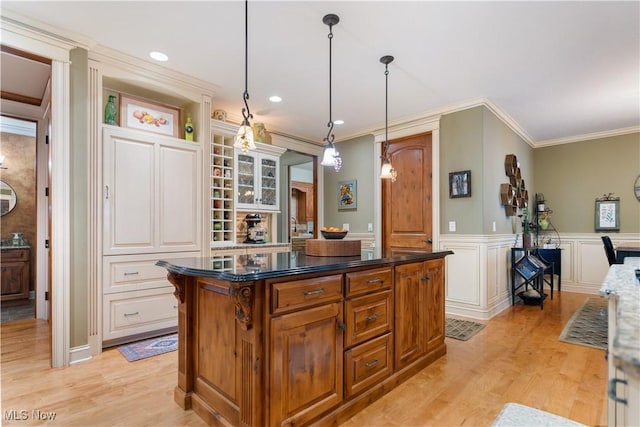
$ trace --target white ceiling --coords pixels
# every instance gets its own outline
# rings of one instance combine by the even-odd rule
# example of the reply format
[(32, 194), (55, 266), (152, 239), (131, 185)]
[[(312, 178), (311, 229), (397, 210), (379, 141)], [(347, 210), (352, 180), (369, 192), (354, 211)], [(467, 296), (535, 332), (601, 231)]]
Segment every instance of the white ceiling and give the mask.
[[(321, 20), (326, 13), (337, 13), (341, 20), (333, 29), (333, 119), (345, 119), (345, 124), (335, 128), (336, 141), (384, 126), (384, 65), (378, 61), (382, 55), (393, 55), (396, 59), (389, 67), (389, 120), (391, 124), (428, 112), (445, 110), (486, 98), (513, 121), (527, 139), (536, 144), (640, 127), (640, 1), (602, 2), (555, 1), (537, 2), (327, 1), (252, 1), (249, 5), (249, 105), (257, 121), (267, 122), (267, 128), (320, 142), (326, 134), (329, 119), (328, 28)], [(161, 50), (171, 58), (164, 66), (219, 86), (212, 107), (228, 110), (230, 118), (239, 117), (244, 87), (244, 1), (40, 2), (2, 0), (2, 10), (44, 23), (51, 29), (70, 38), (95, 43), (148, 61), (148, 51)], [(285, 98), (281, 104), (271, 104), (266, 98), (275, 93)]]

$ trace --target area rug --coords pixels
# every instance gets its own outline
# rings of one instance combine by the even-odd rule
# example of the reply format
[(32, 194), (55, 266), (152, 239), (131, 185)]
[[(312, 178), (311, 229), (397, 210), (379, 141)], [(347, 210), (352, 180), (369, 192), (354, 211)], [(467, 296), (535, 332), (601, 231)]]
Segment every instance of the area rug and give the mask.
[(118, 349), (123, 356), (130, 362), (177, 350), (178, 344), (178, 338), (177, 334), (170, 335), (137, 342), (121, 346)]
[(486, 325), (481, 323), (465, 320), (450, 318), (445, 318), (445, 331), (446, 337), (452, 338), (460, 340), (465, 341), (469, 339), (485, 327)]
[(608, 301), (603, 298), (588, 298), (578, 310), (573, 315), (564, 328), (559, 338), (560, 341), (606, 350), (607, 346), (607, 334), (608, 320), (607, 309)]

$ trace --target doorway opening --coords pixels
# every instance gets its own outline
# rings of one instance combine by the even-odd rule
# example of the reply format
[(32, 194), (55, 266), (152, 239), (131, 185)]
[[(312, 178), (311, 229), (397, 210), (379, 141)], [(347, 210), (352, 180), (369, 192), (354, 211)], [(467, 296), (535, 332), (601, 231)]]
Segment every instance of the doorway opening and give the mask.
[(36, 273), (36, 253), (32, 243), (37, 241), (37, 125), (34, 121), (18, 119), (2, 115), (0, 119), (0, 136), (2, 143), (0, 150), (0, 247), (2, 254), (0, 258), (1, 274), (0, 283), (1, 323), (35, 317)]

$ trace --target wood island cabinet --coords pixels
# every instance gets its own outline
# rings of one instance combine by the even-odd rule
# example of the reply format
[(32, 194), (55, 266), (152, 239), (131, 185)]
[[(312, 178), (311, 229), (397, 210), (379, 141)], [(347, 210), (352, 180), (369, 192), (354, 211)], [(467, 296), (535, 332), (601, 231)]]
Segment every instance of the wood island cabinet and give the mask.
[(382, 259), (378, 262), (366, 262), (357, 257), (347, 257), (349, 261), (327, 260), (298, 253), (271, 254), (273, 263), (287, 261), (287, 268), (270, 266), (268, 262), (255, 271), (253, 262), (247, 263), (249, 255), (232, 255), (227, 269), (213, 271), (209, 258), (162, 261), (158, 263), (169, 271), (168, 278), (175, 288), (179, 304), (178, 384), (174, 395), (177, 403), (185, 409), (192, 408), (211, 425), (273, 426), (338, 425), (446, 353), (444, 338), (444, 256), (452, 252), (444, 252)]

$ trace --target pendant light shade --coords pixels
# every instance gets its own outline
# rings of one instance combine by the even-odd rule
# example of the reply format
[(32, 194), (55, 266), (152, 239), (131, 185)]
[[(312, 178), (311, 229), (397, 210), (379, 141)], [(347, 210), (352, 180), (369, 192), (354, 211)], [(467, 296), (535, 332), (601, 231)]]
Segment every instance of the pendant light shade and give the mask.
[(332, 27), (339, 22), (339, 17), (334, 14), (328, 14), (323, 17), (323, 23), (329, 26), (329, 32), (328, 36), (329, 42), (329, 120), (328, 125), (329, 129), (327, 135), (323, 140), (328, 143), (324, 151), (321, 165), (325, 166), (332, 167), (337, 171), (339, 171), (342, 165), (342, 161), (333, 143), (334, 139), (333, 131), (334, 123), (332, 119), (332, 67), (332, 37), (333, 39)]
[(380, 58), (381, 63), (385, 64), (385, 140), (382, 147), (382, 164), (380, 177), (383, 179), (391, 179), (392, 182), (395, 182), (397, 177), (397, 172), (392, 166), (388, 151), (389, 150), (388, 131), (388, 64), (394, 60), (393, 56), (388, 55)]
[(242, 110), (243, 122), (239, 128), (235, 138), (234, 147), (240, 148), (244, 152), (256, 149), (253, 130), (248, 119), (253, 119), (253, 116), (250, 111), (248, 104), (249, 97), (248, 88), (248, 0), (245, 0), (245, 89), (243, 95), (243, 99), (245, 106)]

